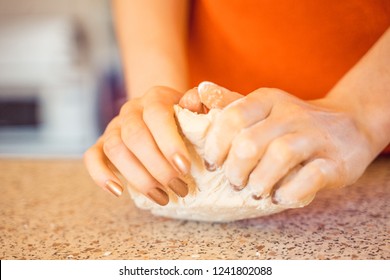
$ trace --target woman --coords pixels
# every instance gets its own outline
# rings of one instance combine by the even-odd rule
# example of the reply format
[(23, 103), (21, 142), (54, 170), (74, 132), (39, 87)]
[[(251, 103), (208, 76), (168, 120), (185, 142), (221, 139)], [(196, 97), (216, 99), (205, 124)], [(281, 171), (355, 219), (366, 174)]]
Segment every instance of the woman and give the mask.
[[(179, 178), (190, 171), (189, 154), (177, 130), (173, 114), (173, 104), (179, 104), (194, 111), (202, 112), (213, 107), (223, 108), (222, 114), (212, 125), (206, 137), (205, 152), (205, 165), (211, 171), (225, 163), (227, 177), (235, 189), (239, 190), (249, 185), (256, 190), (253, 194), (257, 200), (272, 195), (274, 202), (292, 207), (323, 188), (349, 185), (356, 181), (376, 156), (390, 143), (390, 5), (388, 1), (327, 1), (326, 5), (305, 1), (225, 1), (141, 0), (115, 0), (114, 12), (125, 71), (129, 99), (98, 140), (85, 154), (85, 163), (96, 184), (119, 196), (124, 188), (115, 173), (120, 173), (128, 183), (160, 205), (169, 203), (166, 187), (183, 197), (188, 193), (186, 183)], [(187, 90), (204, 80), (209, 80), (216, 83), (201, 83), (198, 89)]]

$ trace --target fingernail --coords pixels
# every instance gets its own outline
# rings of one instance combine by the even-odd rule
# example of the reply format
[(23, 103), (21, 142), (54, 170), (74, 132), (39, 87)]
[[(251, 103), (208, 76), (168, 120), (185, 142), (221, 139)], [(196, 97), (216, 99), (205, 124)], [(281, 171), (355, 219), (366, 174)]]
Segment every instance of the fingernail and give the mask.
[(209, 87), (214, 87), (217, 85), (213, 83), (208, 81), (204, 81), (200, 83), (197, 88), (198, 92), (198, 93), (202, 93), (205, 92), (211, 88)]
[(264, 194), (266, 195), (262, 194), (253, 194), (252, 197), (254, 200), (261, 200), (269, 197), (269, 194)]
[(174, 166), (178, 172), (182, 175), (185, 175), (189, 173), (189, 168), (190, 164), (188, 160), (179, 154), (174, 154), (173, 156), (173, 160)]
[(245, 186), (243, 185), (235, 185), (231, 183), (230, 182), (231, 187), (236, 191), (238, 192), (244, 189)]
[(166, 192), (161, 189), (158, 187), (151, 189), (147, 194), (147, 196), (151, 198), (153, 201), (162, 206), (165, 206), (169, 201), (169, 197)]
[(206, 105), (202, 104), (202, 111), (205, 115), (206, 114), (210, 111), (209, 109)]
[(171, 179), (169, 183), (168, 182), (168, 187), (181, 197), (185, 197), (188, 193), (188, 186), (184, 181), (179, 178), (176, 177), (176, 178)]
[(109, 180), (106, 182), (105, 189), (107, 190), (117, 197), (121, 196), (121, 195), (123, 191), (123, 187), (117, 183), (111, 180)]
[(217, 165), (216, 164), (212, 164), (208, 163), (205, 159), (204, 164), (206, 169), (211, 172), (215, 171), (217, 169)]
[(216, 108), (221, 108), (222, 106), (223, 94), (222, 88), (219, 86), (213, 83), (209, 82), (203, 82), (199, 84), (198, 88), (198, 92), (201, 102), (207, 107), (211, 109)]
[(279, 199), (275, 197), (275, 196), (274, 194), (271, 198), (272, 203), (276, 205), (279, 205), (280, 204), (280, 200)]

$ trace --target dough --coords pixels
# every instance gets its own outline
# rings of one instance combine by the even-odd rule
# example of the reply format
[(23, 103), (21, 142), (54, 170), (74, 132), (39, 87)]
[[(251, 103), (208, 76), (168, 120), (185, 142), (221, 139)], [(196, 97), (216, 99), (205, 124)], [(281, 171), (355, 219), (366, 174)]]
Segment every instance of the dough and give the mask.
[(161, 206), (153, 202), (129, 186), (130, 193), (137, 207), (149, 210), (156, 215), (181, 219), (191, 220), (224, 222), (252, 218), (271, 214), (285, 210), (282, 206), (274, 205), (269, 198), (260, 200), (256, 200), (252, 198), (252, 191), (249, 186), (238, 192), (233, 190), (224, 174), (224, 166), (213, 172), (207, 171), (204, 166), (202, 158), (203, 154), (204, 138), (208, 128), (213, 119), (219, 114), (220, 110), (216, 109), (212, 109), (208, 114), (198, 114), (175, 105), (174, 109), (178, 123), (190, 152), (192, 164), (190, 174), (183, 178), (189, 185), (189, 193), (185, 198), (177, 197), (172, 191), (168, 190), (170, 201), (167, 205)]

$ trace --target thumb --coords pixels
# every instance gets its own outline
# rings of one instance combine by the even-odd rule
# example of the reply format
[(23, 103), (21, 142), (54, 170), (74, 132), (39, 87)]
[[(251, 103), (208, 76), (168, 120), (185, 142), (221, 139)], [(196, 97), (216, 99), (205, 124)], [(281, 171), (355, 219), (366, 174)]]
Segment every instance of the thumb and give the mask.
[(180, 106), (194, 112), (201, 113), (205, 113), (204, 110), (203, 105), (201, 102), (198, 92), (196, 88), (193, 88), (186, 92), (180, 100), (179, 103)]
[(230, 91), (227, 89), (208, 81), (204, 81), (199, 84), (198, 88), (198, 92), (201, 102), (209, 109), (217, 108), (221, 109), (225, 107), (234, 101), (245, 96), (235, 92)]

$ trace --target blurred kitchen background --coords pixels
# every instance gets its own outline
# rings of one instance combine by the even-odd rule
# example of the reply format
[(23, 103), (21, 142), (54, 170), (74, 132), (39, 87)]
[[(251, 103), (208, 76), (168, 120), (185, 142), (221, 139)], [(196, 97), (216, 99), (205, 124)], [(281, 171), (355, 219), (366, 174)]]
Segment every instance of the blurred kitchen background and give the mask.
[(96, 139), (106, 124), (116, 113), (124, 99), (124, 94), (120, 62), (114, 34), (109, 0), (0, 0), (0, 157), (79, 157)]

